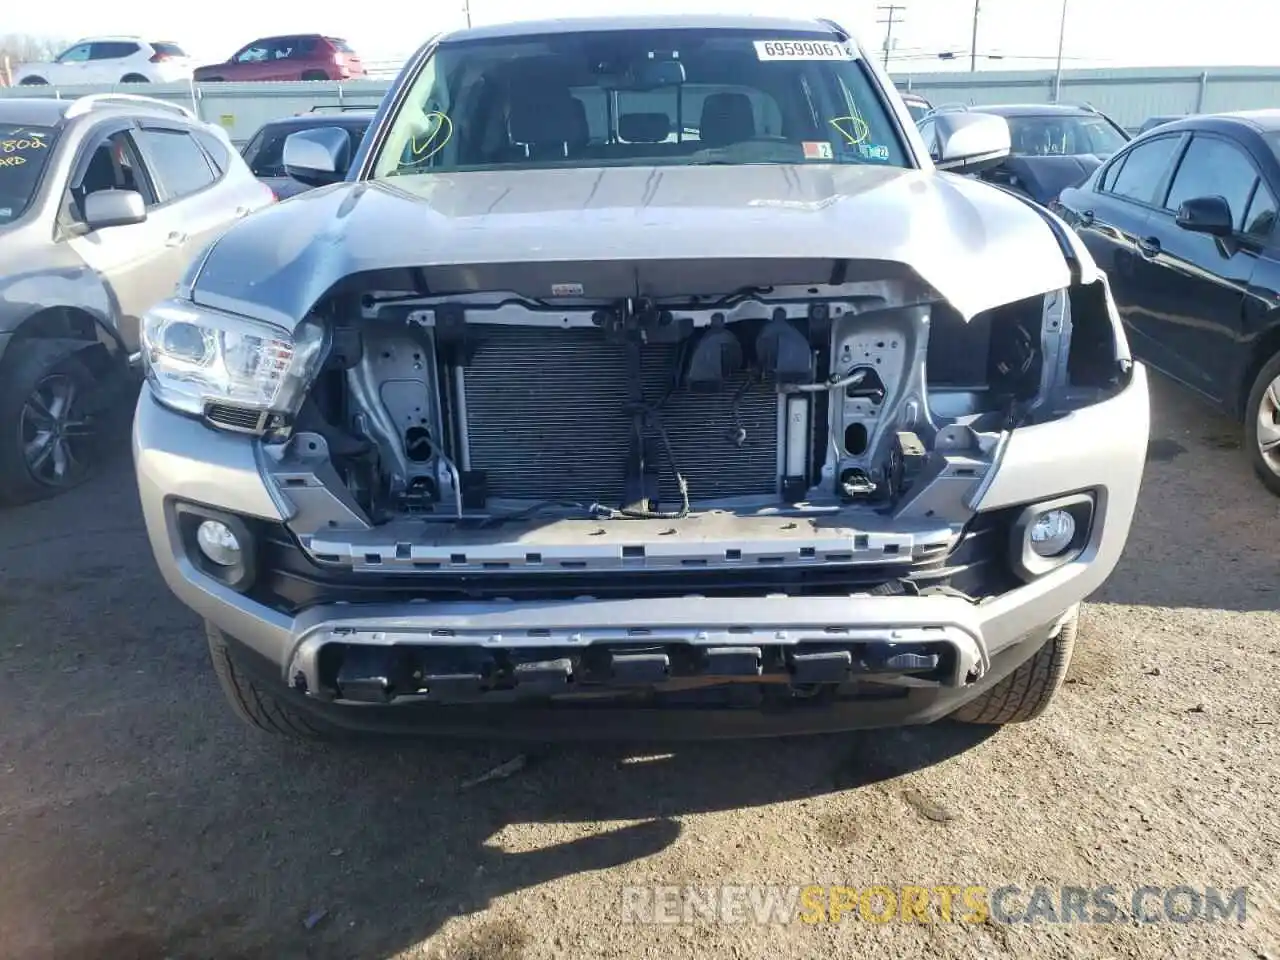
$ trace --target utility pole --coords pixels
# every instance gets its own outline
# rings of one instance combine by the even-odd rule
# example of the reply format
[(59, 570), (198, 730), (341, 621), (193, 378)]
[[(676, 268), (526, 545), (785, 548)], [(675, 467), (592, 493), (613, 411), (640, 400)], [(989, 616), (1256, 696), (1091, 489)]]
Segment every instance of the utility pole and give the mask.
[(469, 29), (472, 25), (470, 6), (469, 0), (463, 0), (463, 9), (466, 20), (466, 25)]
[(1057, 55), (1057, 63), (1055, 73), (1053, 95), (1053, 102), (1058, 103), (1060, 99), (1065, 32), (1067, 14), (1068, 0), (1062, 0), (1062, 4), (1058, 50)]
[(978, 34), (978, 27), (980, 4), (980, 0), (974, 0), (971, 45), (970, 70), (971, 73), (976, 71), (977, 44)]
[(884, 43), (884, 68), (887, 73), (890, 53), (892, 45), (892, 35), (895, 24), (903, 21), (897, 18), (897, 12), (906, 10), (905, 6), (894, 4), (877, 6), (877, 10), (886, 12), (886, 19), (878, 20), (877, 24), (886, 24), (886, 33)]

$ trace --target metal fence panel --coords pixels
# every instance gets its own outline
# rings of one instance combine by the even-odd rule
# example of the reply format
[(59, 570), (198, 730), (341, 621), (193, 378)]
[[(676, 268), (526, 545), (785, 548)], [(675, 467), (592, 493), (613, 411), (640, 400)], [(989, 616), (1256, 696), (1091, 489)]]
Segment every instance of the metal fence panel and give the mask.
[[(1178, 68), (1131, 68), (1076, 70), (1063, 72), (1059, 96), (1060, 102), (1087, 102), (1125, 126), (1136, 127), (1150, 116), (1280, 107), (1280, 68), (1224, 67), (1182, 67)], [(1055, 82), (1053, 71), (1000, 71), (996, 72), (895, 75), (897, 85), (921, 94), (937, 105), (946, 104), (1045, 103), (1053, 101)]]

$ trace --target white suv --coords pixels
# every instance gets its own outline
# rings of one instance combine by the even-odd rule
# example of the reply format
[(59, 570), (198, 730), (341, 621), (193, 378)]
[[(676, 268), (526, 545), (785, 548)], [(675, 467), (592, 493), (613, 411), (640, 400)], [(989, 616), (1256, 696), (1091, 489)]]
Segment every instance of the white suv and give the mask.
[(189, 79), (194, 66), (193, 61), (178, 44), (171, 42), (147, 42), (137, 37), (113, 36), (80, 40), (49, 62), (36, 62), (23, 65), (14, 72), (13, 82), (17, 85), (59, 85), (146, 82), (160, 83)]

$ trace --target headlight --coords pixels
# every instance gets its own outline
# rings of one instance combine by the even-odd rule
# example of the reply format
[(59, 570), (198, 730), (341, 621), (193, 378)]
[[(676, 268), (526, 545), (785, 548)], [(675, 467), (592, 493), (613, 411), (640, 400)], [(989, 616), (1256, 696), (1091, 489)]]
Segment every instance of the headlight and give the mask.
[(1010, 550), (1015, 572), (1024, 580), (1029, 582), (1076, 559), (1085, 549), (1091, 536), (1095, 505), (1094, 496), (1090, 491), (1056, 498), (1027, 506), (1020, 511), (1011, 528)]
[[(309, 319), (292, 334), (282, 328), (171, 299), (155, 306), (142, 319), (142, 347), (147, 376), (159, 401), (177, 410), (204, 416), (237, 429), (256, 431), (266, 427), (271, 414), (294, 414), (319, 367), (325, 344), (325, 328)], [(219, 417), (210, 415), (211, 408), (220, 411)]]
[(1071, 546), (1074, 539), (1076, 526), (1074, 518), (1069, 510), (1055, 509), (1039, 514), (1033, 522), (1029, 530), (1028, 537), (1032, 550), (1041, 557), (1051, 558), (1061, 554)]

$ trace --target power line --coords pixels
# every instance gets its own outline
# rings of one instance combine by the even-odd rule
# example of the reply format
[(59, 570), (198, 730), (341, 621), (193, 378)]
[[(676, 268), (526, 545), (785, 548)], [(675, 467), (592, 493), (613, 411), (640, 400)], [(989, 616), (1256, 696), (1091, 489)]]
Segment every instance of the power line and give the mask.
[(906, 10), (905, 5), (890, 4), (878, 6), (877, 10), (887, 12), (887, 18), (875, 22), (886, 25), (886, 34), (884, 44), (884, 69), (887, 70), (892, 43), (892, 35), (895, 24), (905, 22), (897, 18), (897, 12)]

